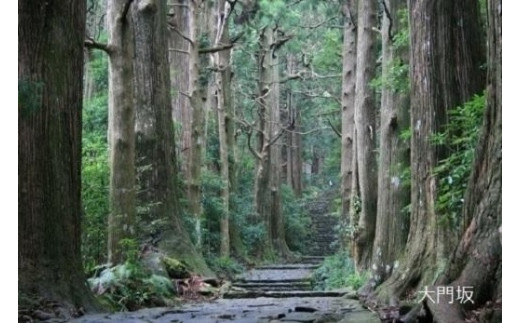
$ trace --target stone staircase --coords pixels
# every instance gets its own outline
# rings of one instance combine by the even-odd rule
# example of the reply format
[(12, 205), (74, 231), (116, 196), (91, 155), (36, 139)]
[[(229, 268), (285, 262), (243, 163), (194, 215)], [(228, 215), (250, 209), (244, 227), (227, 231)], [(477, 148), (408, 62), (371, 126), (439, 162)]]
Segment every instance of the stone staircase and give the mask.
[(326, 191), (319, 197), (306, 205), (306, 209), (312, 220), (312, 242), (307, 254), (315, 256), (328, 256), (334, 254), (338, 248), (334, 244), (336, 238), (334, 228), (339, 222), (337, 217), (330, 213), (330, 206), (335, 195), (336, 192)]

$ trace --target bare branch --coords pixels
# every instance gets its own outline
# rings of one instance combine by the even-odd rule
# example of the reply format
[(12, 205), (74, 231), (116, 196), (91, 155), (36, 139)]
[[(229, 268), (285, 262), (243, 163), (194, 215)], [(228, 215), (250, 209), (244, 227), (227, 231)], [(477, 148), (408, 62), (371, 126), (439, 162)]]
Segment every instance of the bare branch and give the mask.
[(320, 79), (333, 78), (338, 78), (342, 76), (342, 74), (336, 74), (326, 75), (322, 75), (318, 74), (313, 71), (311, 75), (312, 78)]
[(384, 11), (386, 16), (389, 21), (388, 32), (388, 36), (391, 43), (393, 43), (394, 39), (394, 34), (393, 36), (392, 31), (393, 21), (391, 15), (389, 11), (385, 0), (382, 0)]
[(274, 49), (272, 50), (276, 50), (279, 48), (285, 43), (291, 39), (292, 39), (294, 35), (287, 35), (278, 39), (276, 39), (276, 41), (271, 44), (270, 43), (270, 48)]
[(281, 139), (281, 137), (285, 131), (283, 130), (281, 131), (277, 134), (276, 134), (274, 138), (270, 140), (267, 144), (267, 147), (269, 147), (275, 143), (280, 137)]
[(291, 80), (298, 79), (302, 79), (305, 72), (304, 71), (300, 71), (296, 74), (292, 74), (288, 75), (284, 78), (276, 82), (272, 82), (271, 84), (275, 83), (279, 83), (282, 84), (287, 82)]
[(172, 24), (171, 23), (167, 24), (169, 25), (170, 29), (177, 33), (179, 36), (187, 41), (193, 46), (194, 46), (194, 41), (184, 34)]
[(84, 46), (89, 49), (96, 49), (104, 51), (105, 53), (110, 54), (111, 50), (108, 44), (100, 43), (99, 43), (95, 41), (91, 38), (87, 38), (84, 42)]
[(225, 45), (215, 46), (217, 47), (203, 48), (199, 49), (198, 52), (200, 54), (205, 54), (218, 52), (227, 50), (233, 48), (234, 45), (232, 44), (223, 44)]
[(341, 100), (337, 97), (331, 95), (326, 92), (329, 95), (311, 93), (311, 92), (298, 91), (294, 91), (294, 93), (302, 94), (303, 95), (307, 97), (314, 98), (321, 98), (332, 99), (341, 104)]
[(248, 139), (247, 137), (248, 148), (256, 159), (261, 160), (261, 157), (259, 153), (253, 148), (251, 142), (252, 132), (250, 129), (247, 133)]
[(315, 29), (334, 19), (338, 18), (336, 17), (332, 17), (330, 18), (325, 20), (314, 25), (307, 26), (303, 25), (299, 25), (298, 27), (306, 29)]
[(191, 95), (188, 94), (179, 90), (179, 93), (184, 96), (190, 99), (191, 99)]
[(337, 136), (341, 138), (342, 137), (342, 133), (334, 126), (330, 120), (331, 119), (327, 119), (328, 123), (332, 129), (336, 134)]

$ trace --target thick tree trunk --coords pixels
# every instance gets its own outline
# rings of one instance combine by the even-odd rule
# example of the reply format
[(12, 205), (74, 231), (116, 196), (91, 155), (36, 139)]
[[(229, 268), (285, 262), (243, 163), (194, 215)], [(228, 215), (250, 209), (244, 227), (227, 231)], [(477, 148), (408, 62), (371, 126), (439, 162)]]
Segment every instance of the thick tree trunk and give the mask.
[(80, 307), (90, 311), (97, 307), (85, 283), (80, 253), (81, 221), (81, 138), (83, 45), (85, 34), (85, 2), (79, 1), (71, 3), (18, 1), (18, 63), (19, 108), (18, 123), (18, 267), (19, 308), (23, 308), (27, 299), (44, 297), (61, 304), (67, 316)]
[[(293, 256), (287, 245), (285, 238), (285, 228), (282, 209), (281, 186), (282, 165), (281, 146), (277, 141), (269, 146), (270, 152), (270, 180), (271, 203), (272, 203), (270, 215), (272, 218), (270, 222), (271, 226), (272, 243), (276, 253), (285, 259), (291, 259)], [(272, 72), (270, 102), (269, 107), (270, 111), (270, 133), (269, 137), (274, 139), (280, 136), (283, 130), (281, 125), (280, 110), (280, 78), (278, 54), (275, 53), (275, 48), (270, 54), (272, 57)], [(272, 43), (275, 43), (277, 30), (273, 30), (273, 36)]]
[(431, 135), (440, 131), (447, 121), (447, 109), (460, 105), (482, 90), (482, 73), (478, 70), (483, 61), (478, 55), (481, 51), (481, 36), (478, 32), (478, 11), (476, 1), (460, 1), (454, 2), (447, 0), (432, 2), (410, 0), (409, 5), (411, 40), (410, 75), (411, 83), (411, 125), (412, 129), (411, 150), (411, 171), (412, 175), (410, 229), (404, 258), (392, 275), (379, 289), (379, 295), (400, 297), (410, 290), (422, 287), (432, 283), (438, 273), (446, 263), (448, 255), (453, 246), (453, 229), (439, 225), (435, 207), (437, 180), (434, 174), (434, 170), (443, 154), (441, 147), (434, 145)]
[(377, 35), (374, 30), (376, 28), (377, 4), (375, 0), (359, 1), (358, 10), (357, 42), (356, 77), (354, 118), (356, 126), (357, 138), (356, 142), (357, 148), (357, 157), (361, 210), (357, 226), (358, 234), (354, 242), (357, 253), (356, 265), (358, 269), (367, 269), (370, 265), (376, 220), (377, 204), (377, 170), (376, 147), (376, 123), (375, 94), (369, 84), (375, 76), (376, 70), (377, 49), (376, 45)]
[[(168, 56), (166, 27), (166, 5), (165, 0), (135, 0), (132, 6), (136, 44), (134, 66), (135, 70), (136, 134), (136, 163), (138, 171), (137, 177), (140, 190), (138, 196), (139, 206), (146, 211), (140, 218), (140, 233), (146, 238), (152, 236), (160, 236), (168, 242), (162, 244), (164, 252), (170, 256), (186, 262), (191, 268), (199, 273), (207, 274), (209, 271), (201, 255), (197, 253), (186, 230), (182, 225), (178, 197), (178, 192), (174, 186), (177, 181), (177, 175), (174, 167), (175, 163), (174, 136), (171, 112), (170, 79), (168, 69)], [(152, 227), (152, 223), (162, 223), (161, 227)]]
[(400, 137), (401, 133), (409, 127), (409, 89), (399, 89), (389, 83), (392, 68), (398, 64), (407, 64), (407, 48), (396, 48), (391, 37), (407, 26), (400, 26), (398, 12), (406, 8), (406, 4), (402, 1), (394, 0), (387, 0), (385, 4), (386, 8), (383, 18), (382, 35), (382, 72), (383, 84), (381, 98), (381, 113), (378, 189), (378, 196), (376, 230), (372, 259), (372, 268), (374, 272), (374, 277), (377, 284), (385, 280), (392, 273), (394, 265), (405, 248), (407, 235), (407, 215), (403, 213), (403, 208), (409, 204), (410, 194), (410, 187), (403, 182), (402, 174), (410, 165), (409, 148), (407, 142)]
[(354, 130), (355, 126), (354, 119), (356, 75), (356, 23), (355, 18), (357, 15), (357, 0), (345, 0), (343, 7), (343, 14), (345, 20), (343, 34), (343, 52), (342, 83), (341, 106), (342, 104), (341, 125), (341, 195), (342, 207), (341, 216), (347, 225), (352, 225), (349, 220), (349, 212), (351, 208), (353, 166)]
[(450, 261), (445, 274), (436, 284), (444, 286), (452, 286), (456, 291), (459, 286), (471, 287), (474, 303), (470, 302), (450, 304), (444, 303), (437, 304), (427, 303), (434, 313), (434, 318), (441, 322), (464, 322), (463, 311), (467, 312), (485, 306), (484, 310), (480, 310), (479, 322), (501, 322), (502, 280), (502, 244), (501, 240), (502, 184), (502, 138), (501, 134), (502, 130), (502, 26), (502, 4), (500, 0), (489, 0), (488, 5), (488, 46), (487, 107), (485, 113), (472, 171), (466, 192), (463, 213), (464, 218), (471, 220)]
[(180, 136), (179, 153), (178, 153), (181, 172), (187, 183), (190, 181), (190, 174), (188, 170), (188, 165), (190, 164), (192, 111), (188, 94), (189, 92), (190, 77), (189, 68), (190, 55), (187, 53), (190, 48), (190, 42), (181, 36), (190, 34), (190, 16), (188, 8), (188, 0), (169, 0), (172, 2), (170, 12), (172, 15), (169, 22), (170, 28), (169, 36), (170, 52), (170, 72), (172, 83), (172, 101), (173, 105), (172, 110), (173, 119), (180, 125)]
[(269, 185), (271, 176), (270, 157), (271, 159), (269, 145), (271, 130), (271, 110), (270, 108), (272, 91), (271, 87), (273, 67), (270, 45), (273, 41), (273, 32), (271, 28), (267, 27), (262, 30), (260, 37), (258, 70), (259, 68), (259, 96), (257, 100), (258, 104), (259, 118), (259, 131), (257, 135), (257, 143), (258, 149), (255, 182), (254, 185), (254, 199), (253, 204), (256, 214), (257, 220), (263, 222), (266, 236), (263, 243), (259, 248), (258, 252), (260, 256), (269, 257), (273, 257), (272, 233), (271, 214), (272, 198)]
[(188, 196), (188, 212), (195, 219), (196, 240), (195, 244), (198, 249), (202, 246), (202, 226), (201, 228), (202, 207), (201, 192), (202, 194), (201, 174), (203, 162), (203, 155), (205, 139), (205, 114), (203, 98), (204, 90), (200, 83), (200, 68), (199, 45), (197, 39), (200, 32), (200, 1), (193, 0), (189, 2), (189, 37), (191, 41), (189, 48), (189, 76), (189, 93), (192, 116), (191, 124), (190, 153), (188, 168), (189, 175), (187, 180)]
[(134, 76), (133, 65), (134, 45), (133, 22), (128, 12), (129, 3), (125, 1), (110, 1), (107, 6), (107, 14), (109, 41), (109, 125), (110, 165), (111, 169), (110, 180), (110, 203), (108, 251), (108, 261), (115, 265), (125, 261), (125, 247), (121, 242), (126, 239), (132, 239), (135, 234), (135, 168), (134, 164), (135, 158), (135, 134), (134, 130), (135, 112), (133, 99), (134, 95)]
[[(232, 107), (230, 90), (231, 74), (231, 67), (230, 65), (231, 53), (230, 49), (224, 51), (215, 53), (213, 56), (214, 67), (218, 70), (215, 74), (216, 92), (216, 104), (219, 140), (220, 172), (223, 187), (220, 193), (223, 206), (223, 212), (220, 222), (220, 255), (224, 257), (229, 257), (230, 253), (230, 191), (231, 187), (230, 172), (230, 160), (233, 160), (233, 147), (228, 144), (234, 144), (233, 131), (233, 126), (231, 120)], [(223, 0), (218, 0), (215, 5), (213, 22), (215, 27), (213, 47), (229, 42), (228, 17), (230, 8), (228, 3)]]
[[(295, 95), (290, 88), (287, 89), (287, 123), (292, 125), (293, 130), (288, 132), (287, 131), (286, 150), (286, 180), (288, 185), (290, 186), (297, 197), (301, 196), (303, 190), (302, 179), (302, 170), (303, 166), (302, 155), (301, 115), (301, 114), (297, 107)], [(293, 75), (297, 73), (297, 60), (296, 56), (292, 54), (287, 54), (287, 75)]]

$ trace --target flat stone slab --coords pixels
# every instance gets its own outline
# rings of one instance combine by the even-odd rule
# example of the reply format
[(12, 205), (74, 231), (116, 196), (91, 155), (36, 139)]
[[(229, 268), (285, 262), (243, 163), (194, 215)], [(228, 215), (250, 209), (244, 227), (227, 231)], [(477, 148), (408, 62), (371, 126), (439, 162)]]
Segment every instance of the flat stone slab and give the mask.
[[(145, 309), (134, 312), (97, 314), (87, 315), (71, 321), (75, 323), (98, 323), (121, 322), (142, 323), (147, 322), (170, 323), (174, 322), (193, 323), (204, 323), (229, 322), (252, 323), (264, 322), (268, 323), (283, 322), (301, 322), (310, 316), (304, 314), (311, 314), (325, 322), (338, 322), (340, 317), (344, 322), (367, 323), (380, 322), (375, 315), (364, 309), (357, 301), (335, 297), (322, 297), (320, 298), (286, 298), (282, 299), (270, 298), (246, 299), (221, 299), (209, 302), (184, 304), (178, 308), (153, 308)], [(318, 312), (310, 313), (295, 312), (296, 307), (314, 307)], [(345, 312), (345, 308), (350, 309)]]

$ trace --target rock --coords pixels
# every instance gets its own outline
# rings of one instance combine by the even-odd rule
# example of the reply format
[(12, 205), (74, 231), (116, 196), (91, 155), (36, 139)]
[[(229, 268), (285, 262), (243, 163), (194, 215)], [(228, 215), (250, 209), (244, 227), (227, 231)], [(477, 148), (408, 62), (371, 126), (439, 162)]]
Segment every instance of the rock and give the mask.
[(44, 321), (48, 320), (52, 318), (55, 318), (55, 315), (51, 313), (45, 312), (41, 310), (36, 310), (33, 312), (33, 316), (38, 319)]
[(189, 278), (191, 275), (188, 269), (187, 265), (176, 259), (165, 256), (164, 255), (161, 259), (161, 260), (165, 267), (167, 273), (170, 278), (177, 279), (182, 279)]
[(165, 255), (157, 251), (152, 250), (148, 250), (141, 254), (141, 264), (153, 274), (161, 276), (168, 276), (165, 266), (162, 259)]
[(218, 286), (222, 283), (221, 282), (218, 278), (214, 277), (206, 277), (208, 278), (204, 278), (203, 281), (208, 284), (209, 284), (214, 287), (220, 287)]
[(313, 314), (309, 313), (302, 313), (294, 312), (286, 315), (287, 316), (283, 318), (280, 320), (284, 322), (288, 321), (292, 321), (306, 323), (310, 323), (314, 322), (317, 318), (317, 316)]
[(218, 288), (212, 287), (212, 286), (208, 284), (204, 284), (199, 288), (197, 292), (201, 295), (206, 296), (212, 295), (214, 294), (218, 294), (219, 290)]

